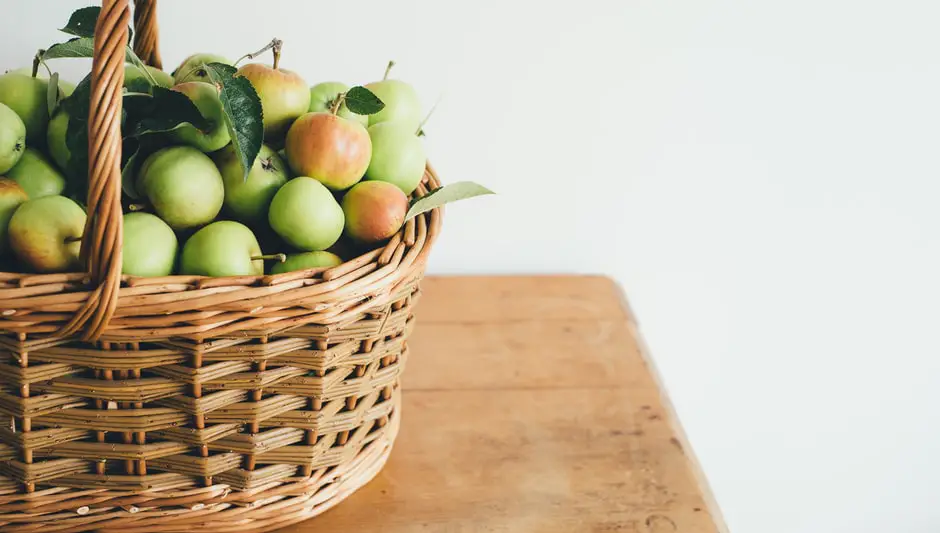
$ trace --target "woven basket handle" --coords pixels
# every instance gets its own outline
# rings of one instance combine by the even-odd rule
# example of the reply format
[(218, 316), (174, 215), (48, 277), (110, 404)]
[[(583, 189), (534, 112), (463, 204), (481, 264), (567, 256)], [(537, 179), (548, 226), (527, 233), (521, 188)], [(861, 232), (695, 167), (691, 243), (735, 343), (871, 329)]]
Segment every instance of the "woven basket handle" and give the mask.
[[(123, 222), (121, 204), (121, 152), (122, 146), (121, 125), (125, 56), (124, 50), (129, 37), (130, 10), (128, 0), (102, 0), (102, 8), (96, 25), (91, 80), (91, 96), (89, 118), (89, 155), (87, 212), (88, 216), (83, 235), (81, 256), (94, 289), (82, 307), (59, 333), (64, 336), (71, 336), (84, 328), (84, 339), (91, 341), (98, 339), (112, 317), (117, 306), (122, 266)], [(135, 0), (135, 50), (144, 61), (156, 66), (161, 63), (157, 47), (156, 0)]]

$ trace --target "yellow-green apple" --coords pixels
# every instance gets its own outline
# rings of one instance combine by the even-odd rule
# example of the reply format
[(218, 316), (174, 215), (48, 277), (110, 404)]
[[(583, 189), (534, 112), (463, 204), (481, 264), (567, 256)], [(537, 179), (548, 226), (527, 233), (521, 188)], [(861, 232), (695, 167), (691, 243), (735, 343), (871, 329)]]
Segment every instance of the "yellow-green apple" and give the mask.
[(6, 178), (0, 178), (0, 255), (5, 254), (7, 250), (9, 222), (15, 211), (21, 204), (28, 200), (28, 196), (24, 190), (15, 182)]
[(194, 104), (209, 125), (207, 129), (201, 130), (187, 123), (168, 133), (169, 137), (181, 143), (195, 147), (204, 152), (216, 152), (230, 143), (231, 139), (229, 131), (225, 123), (223, 106), (220, 99), (218, 88), (212, 84), (200, 82), (186, 82), (174, 86), (173, 90), (186, 95)]
[(69, 115), (64, 109), (60, 108), (54, 115), (48, 124), (47, 137), (47, 149), (50, 156), (55, 163), (63, 172), (67, 172), (70, 156), (70, 151), (67, 144), (67, 136), (69, 120)]
[(28, 200), (17, 208), (10, 221), (8, 229), (9, 243), (17, 259), (26, 266), (37, 272), (44, 273), (76, 271), (80, 268), (79, 256), (86, 215), (82, 208), (72, 200), (63, 196), (46, 196), (36, 199)]
[(367, 180), (375, 180), (391, 183), (399, 187), (406, 195), (412, 193), (417, 187), (424, 175), (427, 159), (421, 140), (410, 126), (393, 121), (375, 124), (368, 129), (372, 145), (372, 157), (365, 176)]
[(172, 229), (162, 220), (153, 214), (141, 212), (134, 212), (123, 215), (123, 227), (122, 274), (144, 277), (155, 277), (171, 275), (175, 265), (178, 246), (178, 240)]
[(275, 195), (269, 207), (269, 225), (288, 244), (302, 251), (314, 251), (325, 250), (334, 244), (342, 234), (344, 223), (343, 211), (331, 192), (321, 183), (309, 177), (304, 176), (293, 179), (281, 187)]
[(22, 73), (18, 71), (12, 71), (0, 76), (0, 102), (12, 109), (22, 120), (26, 129), (27, 144), (38, 146), (44, 142), (46, 134), (46, 129), (49, 119), (49, 114), (47, 98), (48, 80)]
[(26, 148), (26, 130), (25, 125), (19, 115), (6, 105), (0, 103), (0, 174), (6, 173), (17, 164)]
[(314, 251), (287, 255), (286, 260), (282, 262), (278, 262), (273, 265), (270, 270), (271, 274), (277, 274), (295, 271), (317, 268), (328, 268), (340, 265), (343, 262), (341, 258), (335, 254), (327, 251)]
[(201, 151), (189, 146), (174, 146), (159, 150), (147, 158), (141, 167), (137, 181), (137, 190), (146, 197), (158, 216), (176, 230), (193, 228), (207, 224), (217, 216), (223, 204), (224, 190), (221, 174), (211, 159)]
[(218, 276), (262, 275), (264, 270), (263, 259), (258, 241), (252, 231), (242, 224), (232, 221), (219, 221), (205, 226), (190, 237), (184, 245), (181, 257), (181, 273), (191, 275)]
[(65, 190), (67, 182), (61, 172), (39, 151), (28, 147), (24, 152), (17, 165), (7, 172), (6, 176), (19, 184), (27, 193), (30, 199), (35, 199), (46, 196), (60, 195)]
[[(125, 73), (124, 88), (133, 88), (136, 80), (145, 80), (149, 86), (150, 81), (136, 65), (128, 64), (125, 67)], [(174, 79), (172, 75), (160, 69), (147, 65), (146, 70), (157, 83), (159, 87), (169, 88), (174, 85)]]
[(221, 63), (231, 65), (231, 61), (225, 57), (216, 54), (204, 53), (200, 53), (188, 56), (172, 74), (175, 79), (176, 84), (194, 81), (199, 81), (211, 83), (210, 75), (202, 66), (212, 63)]
[[(336, 100), (342, 94), (350, 89), (346, 84), (339, 82), (324, 82), (313, 86), (310, 90), (311, 99), (309, 109), (310, 112), (330, 112)], [(349, 110), (344, 101), (336, 114), (343, 118), (355, 121), (365, 126), (368, 126), (368, 116), (356, 114)]]
[(224, 205), (226, 210), (237, 220), (254, 227), (264, 224), (267, 220), (269, 206), (276, 193), (288, 180), (287, 163), (267, 145), (263, 144), (246, 180), (240, 162), (232, 146), (228, 147), (216, 153), (213, 157), (222, 175), (225, 192)]
[(380, 81), (370, 83), (364, 86), (374, 93), (385, 105), (383, 109), (377, 113), (369, 115), (369, 125), (392, 121), (401, 123), (404, 128), (416, 133), (422, 119), (422, 110), (420, 100), (412, 86), (402, 81), (394, 79), (385, 79)]
[(299, 117), (308, 111), (310, 104), (310, 93), (308, 85), (299, 75), (291, 71), (258, 63), (251, 63), (240, 68), (236, 74), (249, 80), (259, 96), (262, 105), (265, 143), (280, 147), (292, 123)]

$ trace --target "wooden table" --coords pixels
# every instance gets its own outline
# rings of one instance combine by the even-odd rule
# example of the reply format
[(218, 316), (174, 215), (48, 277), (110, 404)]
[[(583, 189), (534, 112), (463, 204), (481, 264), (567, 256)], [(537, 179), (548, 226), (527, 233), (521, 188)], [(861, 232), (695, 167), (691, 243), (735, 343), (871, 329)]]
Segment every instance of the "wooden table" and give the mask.
[(389, 463), (374, 481), (334, 509), (313, 520), (284, 530), (288, 532), (579, 533), (583, 532), (704, 533), (726, 531), (690, 449), (660, 388), (631, 314), (617, 285), (605, 277), (438, 277), (425, 280), (404, 383), (403, 426)]

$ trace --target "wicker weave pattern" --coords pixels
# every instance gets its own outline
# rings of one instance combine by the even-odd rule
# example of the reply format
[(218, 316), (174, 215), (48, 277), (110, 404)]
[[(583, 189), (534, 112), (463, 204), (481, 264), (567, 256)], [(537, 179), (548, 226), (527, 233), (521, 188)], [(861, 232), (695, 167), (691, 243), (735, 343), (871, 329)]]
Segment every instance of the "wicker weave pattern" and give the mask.
[[(86, 273), (39, 275), (0, 272), (0, 373), (0, 412), (10, 423), (0, 429), (0, 531), (13, 533), (47, 531), (197, 532), (260, 531), (278, 528), (325, 511), (369, 480), (384, 464), (398, 429), (400, 398), (399, 378), (408, 356), (407, 338), (414, 326), (413, 312), (429, 251), (442, 223), (439, 209), (412, 219), (386, 245), (336, 267), (269, 276), (129, 278), (121, 276), (120, 129), (123, 51), (130, 15), (128, 0), (104, 0), (96, 32), (90, 122), (89, 215), (83, 245)], [(141, 58), (159, 66), (154, 0), (135, 0), (135, 47)], [(429, 166), (417, 197), (440, 185), (434, 170)]]

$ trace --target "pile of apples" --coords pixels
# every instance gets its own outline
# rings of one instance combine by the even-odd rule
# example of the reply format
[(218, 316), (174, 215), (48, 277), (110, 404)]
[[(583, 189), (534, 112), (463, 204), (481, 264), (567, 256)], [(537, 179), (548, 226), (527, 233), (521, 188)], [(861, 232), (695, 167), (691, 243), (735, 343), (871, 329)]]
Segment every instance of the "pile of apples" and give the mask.
[[(368, 247), (376, 247), (400, 231), (409, 208), (409, 196), (423, 179), (426, 159), (420, 136), (423, 114), (417, 92), (405, 82), (387, 77), (364, 86), (385, 106), (372, 115), (355, 115), (342, 100), (350, 87), (337, 81), (310, 85), (298, 74), (280, 67), (277, 53), (272, 64), (254, 62), (239, 66), (235, 75), (248, 79), (260, 99), (263, 112), (263, 144), (248, 174), (239, 160), (223, 110), (219, 86), (211, 81), (206, 64), (234, 64), (215, 54), (196, 54), (186, 59), (171, 74), (148, 66), (147, 74), (130, 64), (125, 68), (125, 88), (144, 75), (189, 98), (210, 127), (199, 129), (189, 123), (161, 134), (161, 147), (146, 156), (129, 178), (138, 195), (137, 200), (124, 199), (123, 274), (149, 277), (176, 274), (215, 276), (257, 275), (333, 266)], [(0, 76), (0, 216), (0, 253), (8, 259), (4, 269), (42, 273), (80, 271), (79, 254), (87, 215), (80, 194), (69, 194), (68, 113), (60, 107), (50, 112), (47, 96), (50, 80), (31, 70), (12, 70)], [(59, 79), (60, 98), (67, 98), (75, 87)]]

